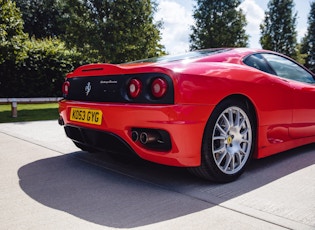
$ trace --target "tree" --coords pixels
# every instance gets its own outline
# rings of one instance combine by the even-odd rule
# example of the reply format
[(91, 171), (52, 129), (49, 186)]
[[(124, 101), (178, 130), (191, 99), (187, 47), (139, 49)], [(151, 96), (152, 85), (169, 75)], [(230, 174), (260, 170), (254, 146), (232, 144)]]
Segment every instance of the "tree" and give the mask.
[(260, 42), (263, 49), (272, 50), (286, 55), (296, 59), (297, 57), (297, 40), (296, 23), (297, 13), (293, 13), (294, 4), (292, 0), (270, 0), (268, 4), (268, 9), (265, 13), (265, 18), (263, 22), (260, 26), (261, 34)]
[(0, 58), (0, 93), (9, 90), (8, 82), (18, 81), (11, 76), (15, 73), (15, 67), (19, 62), (24, 60), (28, 56), (24, 47), (25, 42), (28, 38), (28, 35), (23, 32), (23, 21), (20, 12), (13, 1), (9, 0), (0, 0)]
[(315, 72), (315, 2), (312, 2), (311, 5), (311, 9), (308, 18), (308, 27), (307, 32), (305, 36), (302, 41), (302, 47), (301, 52), (304, 54), (306, 54), (305, 62), (305, 66), (309, 68), (311, 71)]
[[(61, 96), (62, 94), (61, 90), (66, 74), (72, 71), (80, 65), (85, 64), (81, 59), (81, 54), (75, 49), (67, 49), (65, 43), (55, 38), (36, 39), (33, 37), (25, 42), (25, 48), (27, 52), (27, 56), (24, 61), (17, 64), (14, 74), (11, 77), (9, 91), (0, 91), (0, 96), (5, 93), (6, 97), (40, 97)], [(14, 82), (11, 80), (16, 79)]]
[(191, 50), (207, 48), (226, 47), (244, 47), (248, 45), (248, 40), (249, 36), (245, 33), (245, 28), (247, 24), (245, 16), (242, 10), (238, 8), (241, 3), (241, 0), (197, 0), (197, 5), (195, 6), (193, 16), (195, 20), (195, 25), (191, 27), (192, 31), (190, 35), (190, 48)]
[(77, 45), (85, 50), (97, 51), (101, 61), (117, 63), (156, 56), (158, 56), (164, 53), (164, 47), (160, 44), (161, 36), (159, 29), (162, 25), (159, 23), (154, 23), (153, 18), (156, 8), (156, 2), (149, 0), (119, 0), (113, 1), (109, 0), (105, 1), (95, 0), (66, 0), (68, 7), (65, 11), (65, 18), (67, 22), (66, 33), (64, 37), (68, 44)]
[(16, 0), (23, 13), (26, 31), (31, 35), (37, 38), (52, 37), (56, 36), (65, 41), (69, 48), (75, 47), (84, 54), (83, 58), (92, 62), (109, 62), (116, 63), (156, 56), (164, 54), (164, 47), (160, 44), (161, 36), (159, 29), (162, 23), (154, 23), (153, 18), (157, 4), (152, 0), (51, 0)]
[(30, 40), (28, 34), (23, 32), (23, 22), (21, 14), (15, 3), (10, 0), (0, 0), (0, 90), (0, 97), (27, 97), (50, 96), (61, 96), (61, 86), (66, 73), (71, 71), (79, 65), (84, 64), (83, 60), (79, 58), (81, 54), (75, 49), (67, 49), (65, 43), (55, 38), (38, 39), (32, 38)]
[(62, 14), (62, 10), (61, 2), (63, 1), (57, 0), (15, 0), (17, 7), (19, 7), (22, 13), (22, 17), (24, 21), (24, 31), (31, 37), (35, 36), (37, 38), (55, 37), (60, 35), (64, 33), (63, 26), (59, 23), (59, 19)]
[(110, 7), (111, 10), (108, 15), (108, 21), (102, 34), (104, 40), (106, 39), (107, 43), (104, 47), (104, 56), (117, 63), (127, 61), (156, 56), (159, 56), (164, 53), (163, 48), (164, 48), (159, 42), (161, 38), (159, 29), (161, 24), (153, 24), (153, 14), (156, 10), (156, 5), (149, 0), (116, 0), (115, 3), (111, 2)]
[(15, 3), (9, 0), (0, 0), (0, 16), (1, 14), (0, 21), (0, 64), (2, 64), (6, 61), (11, 61), (15, 62), (15, 61), (23, 59), (26, 55), (23, 44), (28, 38), (27, 34), (23, 33), (23, 22), (20, 11), (16, 7)]

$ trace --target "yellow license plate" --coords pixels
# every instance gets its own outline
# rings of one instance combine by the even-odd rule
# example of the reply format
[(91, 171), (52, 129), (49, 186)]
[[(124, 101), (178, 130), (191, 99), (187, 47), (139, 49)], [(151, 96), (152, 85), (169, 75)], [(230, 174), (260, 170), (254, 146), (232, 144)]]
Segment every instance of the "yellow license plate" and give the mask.
[(86, 123), (90, 124), (101, 125), (102, 121), (102, 112), (101, 110), (97, 110), (78, 108), (71, 108), (70, 119), (72, 121), (74, 121)]

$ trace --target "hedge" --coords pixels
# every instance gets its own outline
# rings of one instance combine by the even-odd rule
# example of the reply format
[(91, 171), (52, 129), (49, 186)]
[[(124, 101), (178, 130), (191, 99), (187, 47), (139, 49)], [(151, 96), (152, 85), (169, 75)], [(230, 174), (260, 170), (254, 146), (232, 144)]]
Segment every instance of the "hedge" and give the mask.
[(0, 64), (0, 97), (43, 97), (62, 96), (61, 87), (66, 74), (71, 71), (76, 67), (84, 63), (84, 61), (80, 60), (81, 54), (76, 49), (69, 50), (64, 43), (58, 39), (50, 38), (39, 40), (32, 38), (24, 42), (24, 53), (26, 53), (25, 57), (21, 60), (7, 60)]

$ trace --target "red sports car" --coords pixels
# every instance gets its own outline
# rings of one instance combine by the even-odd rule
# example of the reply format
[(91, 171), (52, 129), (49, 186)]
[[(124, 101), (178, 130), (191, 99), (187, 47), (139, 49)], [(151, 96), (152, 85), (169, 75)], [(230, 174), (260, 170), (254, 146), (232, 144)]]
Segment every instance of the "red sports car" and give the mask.
[(288, 57), (271, 51), (242, 48), (221, 48), (196, 51), (181, 55), (167, 56), (114, 65), (110, 64), (94, 64), (82, 66), (67, 75), (63, 88), (64, 99), (60, 103), (60, 116), (59, 123), (64, 126), (66, 134), (80, 149), (91, 152), (96, 151), (135, 153), (143, 159), (165, 165), (186, 167), (193, 173), (204, 178), (220, 182), (233, 181), (241, 175), (252, 157), (261, 158), (302, 145), (315, 142), (315, 75)]

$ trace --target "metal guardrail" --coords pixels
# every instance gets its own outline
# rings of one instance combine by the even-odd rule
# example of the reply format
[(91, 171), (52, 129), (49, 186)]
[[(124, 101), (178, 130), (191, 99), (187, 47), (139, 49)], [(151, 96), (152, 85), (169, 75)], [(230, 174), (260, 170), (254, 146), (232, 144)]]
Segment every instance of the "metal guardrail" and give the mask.
[(0, 103), (5, 104), (14, 102), (21, 103), (42, 103), (57, 102), (63, 98), (61, 97), (41, 97), (37, 98), (0, 98)]
[(11, 103), (11, 111), (12, 117), (17, 117), (17, 104), (20, 103), (26, 104), (33, 103), (48, 103), (57, 102), (63, 98), (61, 97), (46, 97), (42, 98), (0, 98), (0, 104), (6, 104)]

